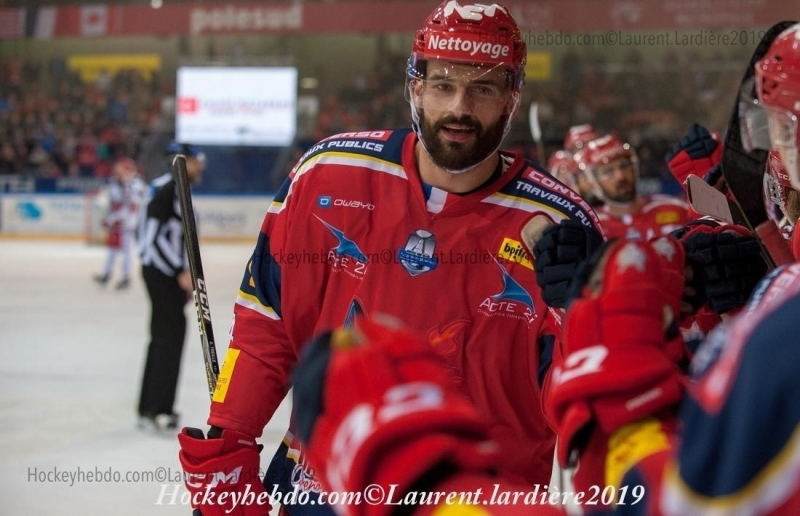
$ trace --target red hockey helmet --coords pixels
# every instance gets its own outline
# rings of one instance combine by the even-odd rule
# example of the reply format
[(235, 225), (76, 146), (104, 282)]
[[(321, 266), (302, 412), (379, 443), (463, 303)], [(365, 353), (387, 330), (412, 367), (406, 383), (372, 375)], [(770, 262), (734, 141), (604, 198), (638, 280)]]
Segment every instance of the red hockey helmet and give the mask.
[(619, 158), (627, 158), (636, 162), (636, 156), (629, 144), (612, 135), (606, 135), (599, 138), (589, 141), (582, 152), (578, 154), (578, 166), (580, 170), (589, 170), (606, 165)]
[(606, 202), (611, 201), (600, 186), (599, 181), (604, 172), (604, 167), (619, 159), (628, 159), (634, 170), (634, 179), (638, 179), (639, 172), (637, 156), (629, 144), (612, 135), (606, 135), (585, 144), (583, 150), (577, 153), (575, 158), (579, 169), (590, 182), (594, 193), (600, 199)]
[(547, 170), (556, 178), (570, 186), (574, 183), (574, 176), (578, 171), (578, 167), (573, 153), (563, 149), (555, 152), (548, 161), (547, 166)]
[(779, 35), (772, 43), (769, 49), (762, 59), (755, 64), (756, 81), (755, 86), (757, 97), (767, 110), (768, 125), (771, 149), (778, 151), (792, 186), (800, 191), (800, 163), (798, 163), (798, 149), (800, 145), (800, 132), (798, 128), (798, 117), (800, 117), (800, 24), (795, 24)]
[(437, 59), (459, 63), (506, 67), (509, 72), (509, 84), (512, 90), (519, 92), (522, 88), (524, 81), (524, 71), (527, 53), (525, 43), (522, 39), (519, 28), (506, 7), (500, 4), (462, 4), (455, 0), (448, 0), (439, 5), (427, 19), (422, 29), (416, 33), (408, 66), (408, 78), (425, 79), (425, 61)]
[(602, 136), (595, 128), (589, 124), (583, 124), (570, 127), (566, 136), (564, 144), (564, 149), (575, 152), (583, 148), (585, 144)]

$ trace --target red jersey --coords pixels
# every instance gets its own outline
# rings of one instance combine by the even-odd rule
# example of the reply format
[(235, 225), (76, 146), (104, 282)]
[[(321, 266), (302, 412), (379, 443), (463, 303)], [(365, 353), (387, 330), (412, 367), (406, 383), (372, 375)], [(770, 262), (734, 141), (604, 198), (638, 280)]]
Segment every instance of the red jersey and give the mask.
[[(554, 437), (543, 416), (539, 401), (540, 388), (554, 345), (555, 318), (540, 298), (532, 263), (520, 241), (520, 229), (536, 214), (544, 213), (557, 222), (567, 217), (597, 228), (596, 215), (578, 195), (516, 154), (501, 152), (500, 177), (475, 191), (461, 196), (423, 185), (413, 157), (417, 136), (409, 130), (348, 133), (321, 141), (302, 157), (269, 207), (253, 256), (247, 266), (234, 309), (235, 316), (229, 348), (212, 403), (209, 424), (258, 436), (289, 389), (290, 374), (304, 345), (315, 334), (351, 322), (356, 314), (387, 314), (424, 335), (459, 378), (472, 402), (493, 428), (493, 437), (513, 453), (503, 459), (515, 478), (528, 483), (547, 483), (551, 471)], [(290, 431), (267, 473), (266, 484), (279, 484), (289, 492), (298, 486), (309, 491), (319, 490)], [(309, 513), (313, 506), (291, 508), (293, 514)]]
[(632, 240), (648, 240), (654, 237), (666, 235), (673, 231), (678, 229), (690, 221), (687, 204), (678, 198), (662, 195), (644, 196), (644, 201), (635, 213), (620, 217), (611, 213), (607, 205), (598, 208), (598, 215), (601, 221), (605, 235), (608, 239), (617, 238)]

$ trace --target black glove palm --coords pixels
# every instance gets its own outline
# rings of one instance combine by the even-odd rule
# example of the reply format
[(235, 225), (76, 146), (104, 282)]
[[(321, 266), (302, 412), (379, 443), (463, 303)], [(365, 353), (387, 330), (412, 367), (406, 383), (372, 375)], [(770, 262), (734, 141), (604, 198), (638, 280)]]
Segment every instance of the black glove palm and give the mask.
[(580, 265), (600, 247), (604, 241), (600, 233), (594, 228), (572, 220), (565, 220), (556, 225), (551, 226), (544, 230), (542, 237), (536, 242), (532, 250), (535, 266), (537, 282), (541, 290), (542, 298), (548, 306), (555, 308), (565, 308), (568, 300), (569, 286), (571, 280), (576, 274)]
[(694, 277), (691, 283), (716, 313), (721, 314), (744, 305), (758, 282), (766, 274), (767, 266), (761, 254), (761, 248), (756, 238), (724, 226), (712, 232), (702, 231), (692, 231), (682, 239), (687, 255), (687, 261), (693, 269)]

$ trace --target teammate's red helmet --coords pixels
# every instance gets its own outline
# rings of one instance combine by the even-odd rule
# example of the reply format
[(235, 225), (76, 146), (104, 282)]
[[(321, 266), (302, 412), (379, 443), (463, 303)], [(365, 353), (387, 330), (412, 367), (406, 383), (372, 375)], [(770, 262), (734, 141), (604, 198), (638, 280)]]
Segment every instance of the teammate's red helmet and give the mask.
[(589, 141), (585, 146), (584, 150), (577, 157), (579, 169), (583, 170), (592, 169), (609, 163), (620, 158), (628, 158), (635, 161), (635, 156), (629, 144), (612, 135), (608, 135)]
[(558, 150), (549, 158), (547, 165), (547, 170), (555, 177), (561, 181), (570, 184), (574, 179), (574, 175), (578, 172), (578, 167), (573, 153), (566, 150)]
[(800, 113), (800, 24), (796, 24), (785, 31), (773, 42), (765, 55), (756, 65), (755, 70), (757, 79), (756, 86), (759, 99), (767, 106), (793, 112)]
[(759, 101), (767, 108), (768, 125), (771, 149), (778, 151), (792, 186), (800, 191), (800, 159), (797, 152), (800, 147), (800, 130), (797, 125), (800, 114), (800, 24), (795, 24), (778, 36), (772, 43), (763, 58), (756, 63), (755, 68), (756, 83), (755, 88)]
[(569, 151), (575, 152), (583, 148), (585, 144), (602, 136), (595, 128), (589, 124), (583, 124), (570, 127), (564, 142), (564, 148)]
[(439, 5), (427, 19), (422, 29), (416, 32), (409, 62), (408, 73), (410, 78), (425, 78), (424, 61), (438, 59), (454, 62), (508, 67), (509, 72), (509, 84), (514, 91), (521, 90), (524, 80), (524, 70), (526, 59), (526, 46), (521, 37), (520, 30), (506, 7), (500, 4), (463, 4), (455, 0), (448, 0)]
[(611, 201), (599, 184), (600, 176), (597, 171), (602, 167), (620, 158), (626, 158), (630, 161), (634, 171), (634, 178), (638, 179), (639, 172), (637, 156), (629, 144), (612, 135), (606, 135), (597, 139), (589, 141), (582, 150), (575, 154), (578, 169), (588, 181), (591, 186), (592, 192), (597, 198), (607, 202)]

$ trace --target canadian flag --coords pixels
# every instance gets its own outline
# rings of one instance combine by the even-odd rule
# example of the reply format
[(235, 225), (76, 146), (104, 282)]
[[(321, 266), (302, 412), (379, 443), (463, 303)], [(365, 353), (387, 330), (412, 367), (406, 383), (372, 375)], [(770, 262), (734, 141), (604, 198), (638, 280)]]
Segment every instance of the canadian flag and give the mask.
[(90, 37), (95, 36), (100, 36), (105, 35), (108, 31), (108, 5), (91, 5), (89, 6), (81, 6), (80, 11), (80, 21), (81, 35)]

